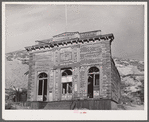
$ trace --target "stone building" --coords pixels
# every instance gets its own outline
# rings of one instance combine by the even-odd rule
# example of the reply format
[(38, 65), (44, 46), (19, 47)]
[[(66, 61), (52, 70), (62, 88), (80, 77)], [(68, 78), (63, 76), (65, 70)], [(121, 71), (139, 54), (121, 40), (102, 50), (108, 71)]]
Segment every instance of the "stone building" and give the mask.
[[(38, 41), (37, 40), (35, 45), (27, 47), (25, 47), (29, 54), (29, 67), (28, 90), (28, 95), (27, 100), (38, 103), (47, 103), (54, 102), (59, 104), (63, 101), (81, 101), (90, 106), (91, 100), (94, 107), (90, 109), (116, 109), (116, 106), (119, 101), (120, 97), (120, 77), (119, 73), (111, 56), (111, 44), (114, 38), (113, 34), (101, 35), (101, 30), (85, 32), (80, 33), (78, 32), (67, 32), (54, 36), (50, 39)], [(98, 107), (100, 106), (105, 106), (102, 108)]]

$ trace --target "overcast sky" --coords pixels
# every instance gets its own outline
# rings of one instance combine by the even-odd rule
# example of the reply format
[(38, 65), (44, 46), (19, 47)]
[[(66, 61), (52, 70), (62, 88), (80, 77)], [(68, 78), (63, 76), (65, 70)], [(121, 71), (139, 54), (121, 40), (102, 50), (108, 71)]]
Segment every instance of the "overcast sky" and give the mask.
[[(102, 5), (67, 5), (67, 32), (72, 32), (77, 31), (81, 32), (97, 30), (101, 30), (102, 34), (106, 34), (113, 33), (115, 38), (112, 44), (112, 56), (126, 58), (134, 59), (143, 60), (144, 56), (144, 9), (143, 5)], [(5, 13), (6, 21), (5, 20), (6, 26), (6, 53), (9, 52), (24, 49), (24, 47), (34, 45), (36, 40), (48, 39), (55, 35), (62, 33), (66, 31), (66, 22), (65, 5), (23, 5), (7, 4)]]

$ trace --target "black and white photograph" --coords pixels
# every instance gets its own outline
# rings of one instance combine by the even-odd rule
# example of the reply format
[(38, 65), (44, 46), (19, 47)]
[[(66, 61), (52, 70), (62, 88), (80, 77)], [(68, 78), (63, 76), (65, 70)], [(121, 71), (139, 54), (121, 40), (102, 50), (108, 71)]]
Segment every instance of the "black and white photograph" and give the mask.
[(147, 118), (147, 33), (147, 2), (2, 2), (2, 87), (2, 116), (4, 120), (146, 120)]

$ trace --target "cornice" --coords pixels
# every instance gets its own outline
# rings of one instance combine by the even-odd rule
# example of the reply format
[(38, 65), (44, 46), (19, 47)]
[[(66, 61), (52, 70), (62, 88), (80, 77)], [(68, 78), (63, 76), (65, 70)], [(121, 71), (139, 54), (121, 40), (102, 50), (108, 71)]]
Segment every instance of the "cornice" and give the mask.
[(44, 43), (42, 45), (41, 43), (39, 44), (34, 45), (30, 46), (24, 48), (29, 52), (34, 50), (35, 52), (38, 48), (39, 50), (41, 49), (45, 49), (47, 48), (52, 49), (56, 47), (56, 48), (61, 47), (68, 45), (80, 44), (84, 44), (85, 42), (89, 43), (91, 42), (95, 42), (95, 40), (98, 41), (105, 40), (103, 41), (109, 40), (111, 45), (111, 41), (112, 42), (114, 38), (113, 34), (106, 34), (104, 35), (100, 35), (89, 37), (79, 38), (75, 38), (63, 40), (57, 41), (53, 41), (49, 43), (42, 42)]

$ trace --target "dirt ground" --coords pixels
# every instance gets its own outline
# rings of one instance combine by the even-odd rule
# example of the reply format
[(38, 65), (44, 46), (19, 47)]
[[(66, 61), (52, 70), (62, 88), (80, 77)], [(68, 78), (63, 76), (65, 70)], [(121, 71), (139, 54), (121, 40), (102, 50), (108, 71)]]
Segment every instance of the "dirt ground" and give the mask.
[(144, 105), (140, 105), (133, 104), (129, 105), (118, 105), (118, 110), (144, 110)]

